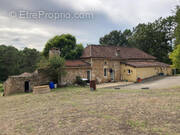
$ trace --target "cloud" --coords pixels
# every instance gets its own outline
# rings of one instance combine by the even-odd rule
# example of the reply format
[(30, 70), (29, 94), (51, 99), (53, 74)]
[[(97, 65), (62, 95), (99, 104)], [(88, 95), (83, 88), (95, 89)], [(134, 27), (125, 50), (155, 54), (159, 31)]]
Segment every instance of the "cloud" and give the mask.
[(0, 39), (0, 44), (13, 45), (18, 48), (21, 49), (22, 49), (25, 47), (35, 48), (39, 50), (42, 50), (44, 46), (48, 39), (52, 38), (53, 36), (58, 35), (65, 33), (70, 33), (77, 36), (82, 37), (79, 35), (83, 35), (83, 32), (80, 30), (73, 28), (65, 26), (59, 26), (59, 24), (54, 23), (50, 24), (46, 23), (36, 22), (33, 21), (31, 22), (20, 20), (13, 18), (6, 17), (4, 16), (0, 16), (0, 19), (3, 21), (0, 21), (0, 34), (1, 32)]
[[(113, 0), (109, 1), (105, 0), (49, 0), (32, 0), (31, 1), (25, 0), (18, 0), (14, 1), (10, 0), (1, 0), (0, 9), (0, 33), (1, 31), (0, 40), (0, 44), (14, 45), (16, 47), (21, 49), (25, 47), (29, 47), (39, 49), (37, 50), (42, 50), (47, 40), (58, 34), (59, 35), (65, 33), (70, 33), (76, 36), (78, 43), (83, 43), (84, 45), (93, 43), (97, 44), (99, 39), (99, 38), (113, 30), (123, 30), (127, 28), (132, 28), (139, 23), (145, 23), (153, 21), (161, 16), (164, 17), (168, 16), (172, 14), (171, 10), (174, 9), (177, 4), (179, 4), (179, 0), (121, 0)], [(94, 13), (94, 19), (90, 20), (64, 21), (59, 21), (43, 19), (39, 20), (23, 20), (15, 18), (10, 17), (9, 14), (10, 11), (18, 11), (24, 9), (34, 11), (42, 10), (49, 11), (69, 11), (74, 13), (79, 12), (88, 11)]]
[(67, 5), (76, 10), (85, 11), (89, 11), (102, 12), (105, 14), (116, 23), (120, 23), (125, 22), (132, 24), (130, 25), (135, 25), (138, 23), (143, 22), (147, 22), (152, 21), (162, 16), (165, 17), (171, 14), (171, 9), (174, 9), (176, 5), (180, 4), (180, 1), (178, 0), (130, 0), (113, 0), (109, 1), (105, 0), (92, 0), (88, 1), (82, 0), (76, 0), (76, 4), (75, 5), (73, 0), (53, 0), (61, 5), (63, 4)]

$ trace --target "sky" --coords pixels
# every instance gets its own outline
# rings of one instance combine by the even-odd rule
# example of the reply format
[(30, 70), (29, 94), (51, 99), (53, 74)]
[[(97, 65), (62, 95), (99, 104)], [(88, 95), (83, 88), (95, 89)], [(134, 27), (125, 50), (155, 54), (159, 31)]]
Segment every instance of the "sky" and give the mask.
[(26, 47), (35, 48), (42, 52), (44, 46), (48, 40), (56, 35), (67, 34), (67, 33), (71, 34), (76, 37), (77, 43), (81, 43), (85, 46), (88, 44), (99, 44), (99, 38), (107, 34), (113, 30), (120, 30), (131, 29), (140, 23), (146, 23), (151, 22), (161, 17), (166, 17), (173, 14), (173, 10), (176, 6), (180, 4), (180, 0), (0, 0), (0, 44), (12, 45), (19, 49), (22, 49)]

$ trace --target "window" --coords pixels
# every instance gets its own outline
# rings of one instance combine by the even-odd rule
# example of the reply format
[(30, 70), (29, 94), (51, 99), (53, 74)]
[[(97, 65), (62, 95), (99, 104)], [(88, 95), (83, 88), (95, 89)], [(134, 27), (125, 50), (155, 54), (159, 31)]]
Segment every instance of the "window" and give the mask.
[(104, 76), (107, 76), (107, 70), (108, 69), (104, 68)]
[(131, 74), (131, 70), (129, 68), (128, 70), (128, 74)]

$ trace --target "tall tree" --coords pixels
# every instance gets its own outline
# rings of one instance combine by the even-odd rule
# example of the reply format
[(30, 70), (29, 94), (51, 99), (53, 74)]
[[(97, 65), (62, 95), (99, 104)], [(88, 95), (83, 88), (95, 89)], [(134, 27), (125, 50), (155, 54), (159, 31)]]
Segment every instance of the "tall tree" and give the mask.
[[(66, 59), (72, 59), (79, 58), (81, 53), (82, 53), (83, 49), (82, 50), (83, 46), (81, 45), (77, 45), (76, 42), (76, 38), (73, 36), (69, 34), (61, 34), (63, 35), (58, 35), (54, 37), (47, 42), (43, 51), (43, 55), (46, 57), (48, 57), (49, 51), (51, 48), (55, 47), (60, 49), (61, 51), (61, 57), (65, 58)], [(82, 51), (80, 52), (74, 52), (76, 51)]]
[(131, 45), (129, 43), (129, 38), (130, 38), (132, 34), (131, 30), (127, 29), (123, 32), (115, 30), (111, 32), (103, 37), (101, 37), (99, 41), (101, 45), (106, 45), (121, 46), (127, 46)]
[(167, 18), (160, 18), (154, 22), (152, 23), (144, 24), (140, 24), (136, 27), (134, 28), (133, 33), (131, 39), (131, 44), (132, 42), (135, 46), (136, 47), (156, 57), (157, 57), (158, 60), (163, 62), (170, 63), (169, 57), (168, 54), (172, 51), (173, 41), (173, 29), (174, 29), (173, 25), (174, 25), (173, 21), (173, 17), (169, 17)]
[(12, 75), (16, 75), (20, 73), (19, 68), (20, 60), (19, 53), (17, 49), (15, 47), (11, 46), (0, 45), (0, 81), (4, 81), (6, 80), (8, 76)]
[(20, 72), (31, 72), (35, 71), (36, 67), (37, 69), (37, 64), (40, 60), (41, 55), (40, 52), (35, 49), (25, 48), (23, 49), (25, 50), (20, 51), (21, 61), (20, 68)]
[(175, 16), (175, 20), (177, 27), (176, 25), (175, 32), (175, 36), (176, 40), (175, 41), (175, 45), (179, 45), (180, 43), (180, 6), (177, 6)]
[(81, 44), (77, 44), (74, 49), (68, 51), (70, 52), (66, 55), (66, 59), (72, 59), (70, 60), (79, 59), (82, 54), (82, 53), (84, 49), (83, 45)]
[(24, 72), (32, 72), (36, 69), (36, 65), (38, 62), (40, 58), (40, 51), (39, 53), (36, 49), (32, 49), (26, 48), (24, 50), (20, 51), (14, 47), (12, 46), (10, 46), (0, 45), (0, 81), (4, 81), (9, 77), (7, 76), (13, 75), (17, 75)]

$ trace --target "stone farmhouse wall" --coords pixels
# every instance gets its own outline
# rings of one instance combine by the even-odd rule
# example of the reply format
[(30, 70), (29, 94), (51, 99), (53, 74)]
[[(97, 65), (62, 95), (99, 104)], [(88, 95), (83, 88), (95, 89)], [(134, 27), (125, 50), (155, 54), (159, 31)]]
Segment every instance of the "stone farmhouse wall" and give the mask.
[[(114, 81), (120, 81), (120, 62), (117, 60), (105, 59), (101, 58), (97, 59), (98, 58), (94, 58), (90, 59), (86, 59), (84, 60), (91, 63), (92, 72), (91, 73), (91, 80), (96, 80), (97, 83), (103, 83), (111, 81), (111, 77), (110, 70), (113, 70), (114, 74)], [(104, 69), (108, 70), (107, 71), (107, 76), (104, 76)]]
[(71, 68), (73, 67), (69, 68), (71, 67), (65, 69), (66, 75), (61, 77), (61, 80), (58, 82), (61, 82), (61, 85), (65, 85), (72, 84), (75, 82), (77, 76), (79, 76), (83, 78), (87, 78), (87, 71), (90, 71), (91, 73), (91, 68), (81, 68), (77, 67)]
[[(114, 80), (115, 82), (122, 81), (129, 81), (136, 82), (138, 77), (142, 78), (140, 79), (145, 79), (151, 77), (156, 76), (160, 73), (164, 73), (164, 75), (172, 75), (172, 69), (169, 67), (151, 67), (137, 68), (123, 64), (119, 63), (122, 61), (118, 60), (114, 60), (102, 58), (93, 58), (89, 59), (83, 59), (87, 62), (91, 63), (92, 72), (91, 73), (91, 80), (96, 80), (98, 84), (99, 83), (102, 83), (109, 82), (111, 79), (110, 71), (108, 70), (112, 69), (114, 72)], [(104, 69), (107, 69), (107, 76), (104, 76)], [(129, 72), (130, 69), (130, 74)]]

